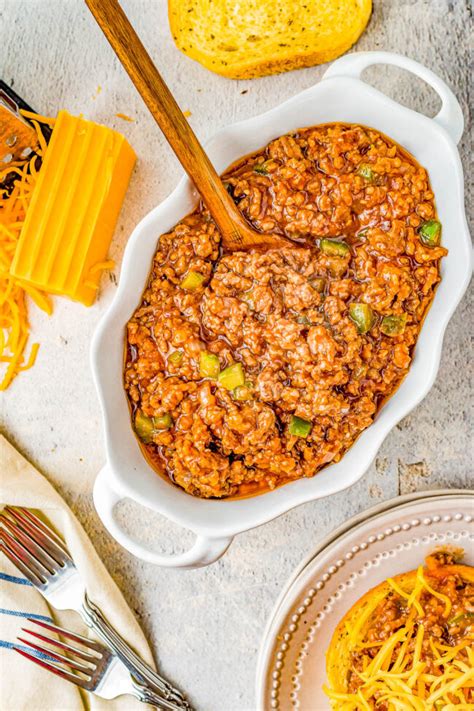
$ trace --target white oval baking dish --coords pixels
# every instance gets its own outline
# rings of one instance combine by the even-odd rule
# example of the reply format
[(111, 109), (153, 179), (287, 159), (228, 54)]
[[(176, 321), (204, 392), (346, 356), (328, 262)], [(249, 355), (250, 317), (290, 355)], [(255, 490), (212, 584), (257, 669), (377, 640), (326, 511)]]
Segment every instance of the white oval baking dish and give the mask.
[[(125, 325), (139, 302), (146, 283), (159, 235), (166, 232), (195, 207), (197, 196), (188, 178), (183, 178), (170, 196), (142, 220), (131, 235), (124, 256), (119, 286), (114, 301), (100, 323), (93, 338), (91, 356), (93, 373), (103, 412), (107, 463), (98, 476), (94, 488), (94, 503), (103, 523), (118, 542), (134, 555), (154, 564), (172, 567), (195, 567), (210, 564), (223, 554), (236, 534), (260, 525), (305, 502), (334, 494), (354, 484), (366, 471), (391, 428), (421, 401), (431, 387), (437, 373), (444, 331), (469, 282), (472, 254), (463, 201), (463, 172), (456, 146), (463, 132), (463, 115), (457, 100), (444, 82), (429, 70), (411, 59), (383, 51), (349, 54), (332, 64), (320, 82), (266, 113), (221, 130), (205, 147), (219, 173), (241, 156), (257, 150), (276, 137), (299, 128), (329, 122), (353, 122), (371, 126), (386, 134), (408, 150), (429, 172), (443, 229), (443, 243), (450, 251), (442, 263), (442, 278), (419, 338), (411, 369), (400, 387), (339, 463), (327, 467), (311, 479), (302, 479), (256, 497), (239, 500), (205, 500), (193, 497), (157, 475), (143, 457), (131, 427), (122, 374)], [(114, 507), (122, 498), (130, 498), (196, 533), (196, 540), (190, 551), (174, 556), (164, 555), (134, 539), (120, 527), (114, 517)], [(363, 69), (375, 64), (391, 64), (412, 72), (432, 86), (441, 98), (442, 108), (432, 120), (397, 103), (361, 80)]]

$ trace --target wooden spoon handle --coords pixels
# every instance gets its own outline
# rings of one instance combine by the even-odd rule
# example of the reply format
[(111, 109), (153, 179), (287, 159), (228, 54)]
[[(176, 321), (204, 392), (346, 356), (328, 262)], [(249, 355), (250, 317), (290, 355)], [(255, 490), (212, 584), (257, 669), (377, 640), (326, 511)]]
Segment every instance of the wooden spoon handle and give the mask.
[(208, 157), (143, 45), (117, 0), (85, 0), (86, 3), (147, 106), (170, 144), (185, 170), (195, 185), (218, 227), (225, 243), (241, 243), (242, 239), (238, 226), (240, 216)]

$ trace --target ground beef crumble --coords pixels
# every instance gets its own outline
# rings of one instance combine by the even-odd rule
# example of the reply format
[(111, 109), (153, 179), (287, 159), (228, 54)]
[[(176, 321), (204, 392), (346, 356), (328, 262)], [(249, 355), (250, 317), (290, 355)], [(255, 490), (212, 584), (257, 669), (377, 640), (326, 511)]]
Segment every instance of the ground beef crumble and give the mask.
[[(332, 124), (307, 129), (275, 139), (266, 148), (234, 165), (222, 178), (237, 205), (256, 230), (286, 235), (297, 244), (279, 250), (222, 253), (219, 234), (207, 211), (202, 206), (160, 238), (147, 285), (140, 304), (128, 324), (124, 382), (133, 413), (154, 424), (143, 446), (155, 467), (191, 494), (204, 497), (224, 497), (256, 493), (301, 477), (311, 477), (324, 465), (337, 461), (371, 422), (382, 402), (392, 394), (408, 371), (418, 333), (439, 279), (439, 259), (447, 253), (438, 243), (429, 245), (419, 237), (422, 226), (437, 219), (434, 200), (426, 171), (396, 144), (373, 129), (354, 125)], [(217, 377), (203, 377), (199, 364), (202, 351), (217, 356), (219, 370), (240, 362), (246, 382), (229, 391)], [(305, 437), (290, 433), (290, 425), (295, 416), (311, 424)], [(363, 325), (351, 316), (350, 304), (362, 304), (371, 317)], [(397, 333), (386, 334), (392, 316), (401, 327)], [(185, 287), (188, 274), (199, 275), (200, 283)]]

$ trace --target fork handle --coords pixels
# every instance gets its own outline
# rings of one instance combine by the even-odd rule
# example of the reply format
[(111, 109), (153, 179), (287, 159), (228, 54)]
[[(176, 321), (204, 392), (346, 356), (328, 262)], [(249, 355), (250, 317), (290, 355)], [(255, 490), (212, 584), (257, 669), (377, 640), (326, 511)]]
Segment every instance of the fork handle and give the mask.
[(148, 704), (161, 711), (181, 711), (184, 707), (176, 704), (166, 699), (162, 695), (157, 694), (148, 687), (133, 680), (132, 682), (134, 689), (133, 695), (141, 702)]
[(134, 692), (134, 696), (141, 702), (151, 705), (160, 711), (181, 711), (184, 707), (180, 705), (179, 706), (153, 691), (148, 687), (133, 680)]
[(84, 620), (89, 627), (94, 630), (123, 663), (134, 677), (144, 684), (149, 693), (161, 694), (160, 698), (162, 702), (165, 700), (175, 705), (174, 708), (186, 709), (188, 711), (192, 711), (192, 708), (179, 690), (174, 687), (141, 659), (108, 622), (99, 608), (85, 595), (83, 603), (82, 614)]

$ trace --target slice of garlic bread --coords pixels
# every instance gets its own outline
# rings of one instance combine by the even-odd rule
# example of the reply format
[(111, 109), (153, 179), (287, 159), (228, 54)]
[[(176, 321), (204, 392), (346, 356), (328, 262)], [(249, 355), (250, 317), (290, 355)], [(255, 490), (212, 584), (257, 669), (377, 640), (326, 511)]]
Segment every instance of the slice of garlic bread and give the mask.
[(210, 70), (230, 78), (239, 79), (258, 77), (327, 62), (343, 54), (357, 41), (367, 24), (371, 14), (372, 0), (169, 0), (168, 4), (171, 32), (178, 48)]

